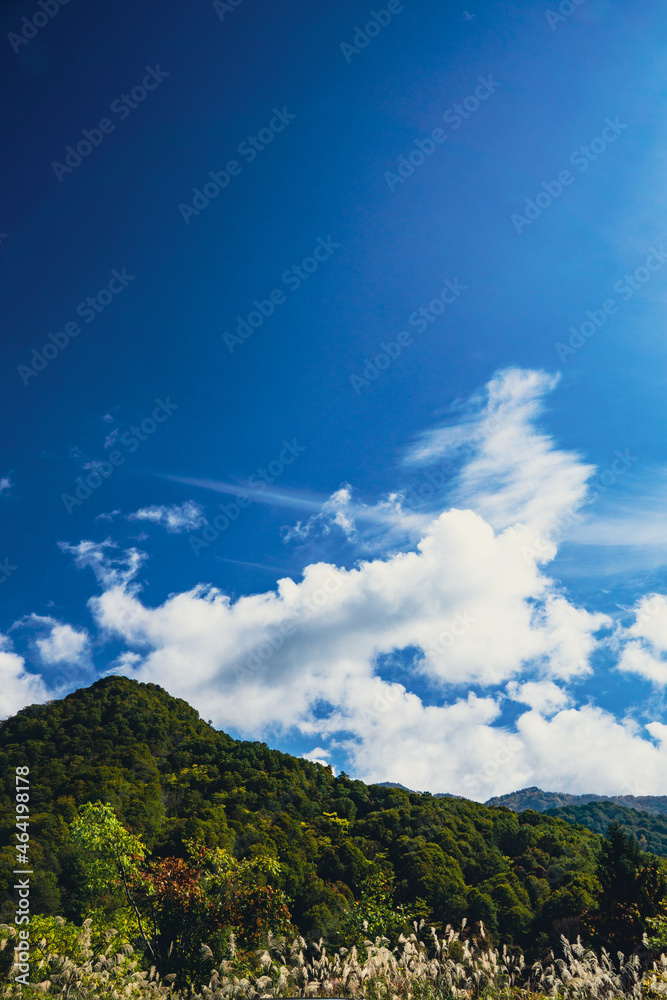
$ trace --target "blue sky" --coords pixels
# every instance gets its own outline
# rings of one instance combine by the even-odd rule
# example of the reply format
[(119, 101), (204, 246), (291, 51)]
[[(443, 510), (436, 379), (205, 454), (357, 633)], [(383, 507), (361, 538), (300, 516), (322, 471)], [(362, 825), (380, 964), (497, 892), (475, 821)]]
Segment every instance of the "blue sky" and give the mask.
[(665, 355), (663, 328), (667, 290), (664, 106), (667, 14), (656, 2), (476, 3), (466, 9), (427, 0), (301, 6), (247, 1), (95, 6), (6, 2), (1, 14), (5, 194), (0, 222), (0, 268), (4, 321), (2, 503), (2, 714), (65, 693), (113, 670), (160, 684), (234, 735), (261, 739), (363, 777), (483, 798), (532, 783), (568, 791), (667, 793), (663, 690), (667, 679)]

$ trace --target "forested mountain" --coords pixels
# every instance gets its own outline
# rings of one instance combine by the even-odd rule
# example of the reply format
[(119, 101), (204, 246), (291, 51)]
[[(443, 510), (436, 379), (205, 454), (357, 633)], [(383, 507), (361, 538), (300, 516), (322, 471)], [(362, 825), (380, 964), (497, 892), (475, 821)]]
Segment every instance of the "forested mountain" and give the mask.
[(605, 835), (611, 823), (616, 822), (635, 835), (642, 848), (660, 856), (667, 856), (667, 817), (656, 815), (619, 805), (610, 801), (596, 801), (584, 805), (568, 806), (547, 810), (546, 814), (574, 824), (579, 824), (596, 833)]
[(522, 812), (529, 809), (541, 812), (567, 806), (579, 806), (594, 802), (609, 802), (658, 816), (667, 816), (667, 796), (641, 796), (627, 795), (607, 796), (590, 793), (579, 795), (564, 793), (546, 792), (534, 786), (515, 792), (490, 798), (485, 804), (489, 806), (504, 806), (516, 812)]
[(279, 887), (286, 896), (294, 925), (308, 938), (323, 936), (331, 943), (340, 944), (349, 909), (369, 894), (409, 918), (422, 917), (440, 929), (450, 922), (483, 920), (495, 940), (532, 948), (579, 930), (579, 917), (592, 907), (599, 887), (596, 864), (602, 838), (582, 827), (536, 811), (514, 812), (452, 797), (441, 798), (334, 776), (329, 768), (270, 749), (264, 743), (236, 741), (204, 722), (193, 708), (156, 686), (113, 676), (47, 705), (28, 707), (0, 725), (0, 761), (3, 777), (0, 828), (3, 848), (4, 920), (13, 920), (14, 771), (17, 766), (30, 766), (31, 856), (34, 870), (32, 900), (33, 911), (80, 919), (84, 910), (86, 862), (71, 840), (69, 827), (84, 802), (110, 802), (124, 827), (142, 838), (155, 860), (185, 856), (188, 838), (232, 852), (238, 859), (271, 858), (279, 861)]

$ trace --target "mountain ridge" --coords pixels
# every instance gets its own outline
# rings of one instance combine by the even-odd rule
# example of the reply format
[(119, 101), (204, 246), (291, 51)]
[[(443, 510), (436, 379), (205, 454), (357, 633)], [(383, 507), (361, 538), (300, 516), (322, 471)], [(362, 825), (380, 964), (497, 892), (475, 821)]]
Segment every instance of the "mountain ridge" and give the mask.
[(492, 797), (485, 801), (485, 805), (491, 807), (505, 807), (519, 813), (529, 809), (542, 813), (548, 810), (571, 806), (580, 806), (595, 802), (610, 802), (625, 807), (659, 816), (667, 816), (667, 796), (602, 795), (593, 793), (578, 794), (555, 792), (546, 792), (536, 786), (530, 787), (506, 794)]
[[(583, 915), (594, 905), (599, 886), (596, 866), (603, 838), (572, 818), (488, 806), (462, 797), (407, 791), (394, 783), (370, 785), (324, 766), (270, 748), (266, 743), (236, 740), (206, 723), (194, 708), (157, 686), (114, 675), (44, 705), (32, 705), (0, 724), (0, 898), (0, 921), (13, 921), (14, 770), (21, 765), (30, 768), (31, 910), (78, 921), (84, 918), (88, 875), (85, 862), (70, 837), (69, 826), (86, 802), (109, 801), (123, 827), (142, 840), (151, 859), (184, 858), (189, 840), (227, 851), (240, 861), (263, 857), (279, 862), (278, 888), (289, 898), (293, 922), (303, 936), (339, 947), (350, 912), (372, 885), (385, 885), (390, 905), (444, 932), (447, 923), (482, 921), (492, 939), (533, 951), (557, 944), (563, 931), (577, 932)], [(662, 845), (663, 829), (655, 826), (646, 835)], [(603, 826), (606, 817), (595, 814), (589, 821)]]

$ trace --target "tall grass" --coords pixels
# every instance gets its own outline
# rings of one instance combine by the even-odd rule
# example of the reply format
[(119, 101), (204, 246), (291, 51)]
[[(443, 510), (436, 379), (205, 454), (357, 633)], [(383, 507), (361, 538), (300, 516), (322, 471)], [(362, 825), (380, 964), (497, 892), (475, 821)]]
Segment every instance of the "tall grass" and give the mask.
[[(269, 936), (268, 946), (254, 955), (250, 963), (236, 955), (232, 940), (232, 957), (211, 972), (209, 985), (188, 994), (175, 991), (171, 976), (162, 982), (154, 971), (141, 971), (137, 957), (128, 945), (116, 952), (112, 936), (106, 948), (95, 953), (90, 945), (90, 924), (86, 921), (77, 940), (77, 960), (45, 951), (46, 941), (38, 942), (31, 955), (33, 985), (27, 988), (10, 980), (0, 994), (1, 999), (41, 995), (83, 1000), (168, 1000), (180, 1000), (186, 996), (198, 1000), (239, 1000), (280, 997), (367, 998), (371, 1000), (486, 1000), (497, 997), (509, 1000), (537, 1000), (541, 997), (555, 997), (564, 1000), (595, 1000), (618, 997), (646, 1000), (667, 999), (667, 957), (611, 956), (604, 950), (599, 956), (580, 943), (561, 938), (562, 957), (551, 956), (528, 967), (521, 954), (488, 946), (483, 930), (472, 940), (449, 926), (441, 939), (433, 930), (424, 938), (423, 921), (409, 937), (401, 936), (393, 950), (386, 939), (366, 941), (361, 953), (355, 948), (328, 953), (322, 942), (309, 948), (301, 936), (290, 942)], [(1, 947), (12, 946), (15, 930), (3, 924)]]

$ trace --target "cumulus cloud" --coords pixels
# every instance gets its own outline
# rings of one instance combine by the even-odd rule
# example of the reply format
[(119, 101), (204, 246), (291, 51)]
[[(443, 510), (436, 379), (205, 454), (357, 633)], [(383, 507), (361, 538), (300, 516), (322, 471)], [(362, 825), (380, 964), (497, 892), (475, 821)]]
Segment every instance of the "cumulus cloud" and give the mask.
[(28, 704), (41, 703), (47, 700), (48, 694), (43, 680), (40, 676), (27, 672), (24, 659), (13, 651), (13, 647), (9, 638), (0, 634), (0, 717), (5, 718), (15, 713)]
[(88, 661), (89, 653), (89, 636), (85, 629), (78, 630), (73, 628), (68, 624), (53, 622), (50, 634), (44, 638), (37, 639), (36, 643), (42, 662), (47, 665), (66, 664), (81, 665)]
[[(638, 605), (634, 625), (613, 631), (609, 616), (579, 606), (545, 570), (557, 550), (557, 539), (537, 544), (566, 513), (582, 505), (593, 468), (574, 452), (563, 451), (537, 424), (557, 380), (545, 373), (512, 370), (497, 374), (482, 393), (458, 408), (457, 422), (425, 433), (407, 455), (405, 467), (425, 477), (444, 456), (453, 456), (453, 473), (423, 509), (408, 509), (403, 488), (373, 504), (355, 502), (351, 486), (342, 486), (293, 537), (339, 528), (363, 558), (349, 569), (325, 560), (307, 565), (299, 579), (281, 578), (273, 590), (234, 598), (210, 584), (172, 595), (153, 608), (143, 600), (137, 577), (146, 556), (135, 548), (123, 553), (110, 541), (60, 545), (81, 568), (93, 568), (102, 590), (88, 605), (102, 637), (122, 642), (123, 649), (111, 671), (159, 684), (188, 701), (218, 725), (253, 739), (298, 735), (315, 748), (304, 755), (311, 760), (346, 759), (345, 767), (366, 780), (390, 780), (431, 791), (448, 791), (480, 799), (532, 784), (571, 791), (628, 792), (667, 791), (667, 728), (654, 719), (644, 726), (577, 700), (578, 682), (592, 673), (594, 652), (615, 652), (620, 667), (662, 684), (667, 680), (667, 600), (658, 594), (651, 606)], [(181, 508), (146, 507), (133, 516), (169, 527), (168, 510), (184, 512)], [(387, 679), (386, 662), (398, 663), (395, 679)], [(512, 726), (501, 723), (511, 702)]]
[(571, 697), (568, 693), (552, 681), (528, 681), (523, 683), (511, 682), (507, 688), (507, 694), (514, 701), (527, 705), (531, 708), (545, 715), (549, 715), (560, 709), (569, 705)]
[[(538, 775), (544, 788), (561, 787), (579, 793), (590, 791), (606, 794), (658, 794), (667, 792), (667, 744), (663, 733), (655, 730), (654, 722), (642, 727), (632, 719), (619, 719), (598, 707), (589, 705), (578, 709), (572, 708), (561, 711), (548, 721), (536, 711), (526, 713), (518, 719), (517, 728), (524, 744), (522, 772), (527, 775)], [(642, 735), (645, 730), (657, 740), (658, 745)], [(524, 781), (523, 786), (538, 782)]]
[(621, 720), (595, 706), (562, 709), (549, 719), (537, 708), (520, 714), (513, 733), (493, 725), (501, 710), (497, 700), (472, 696), (448, 706), (426, 707), (415, 698), (397, 699), (382, 713), (382, 721), (349, 746), (350, 755), (359, 773), (367, 780), (395, 780), (412, 787), (451, 792), (483, 801), (491, 797), (534, 785), (579, 794), (663, 794), (667, 792), (667, 726), (652, 722), (642, 728), (630, 719)]
[[(91, 667), (91, 643), (88, 631), (84, 628), (75, 628), (52, 617), (33, 613), (14, 622), (9, 631), (23, 633), (27, 640), (31, 652), (42, 666)], [(72, 671), (67, 671), (58, 678), (56, 684), (61, 687), (67, 683), (67, 678), (73, 676)]]
[(171, 533), (177, 533), (194, 530), (205, 523), (206, 519), (203, 508), (196, 502), (189, 500), (179, 505), (153, 505), (138, 510), (128, 515), (128, 520), (143, 520), (162, 525)]
[(350, 699), (358, 700), (367, 681), (373, 681), (378, 657), (396, 651), (417, 650), (415, 668), (436, 685), (501, 684), (529, 668), (550, 677), (573, 677), (585, 672), (594, 634), (607, 619), (570, 605), (556, 594), (552, 583), (523, 558), (516, 528), (498, 535), (474, 512), (451, 510), (437, 517), (415, 551), (362, 562), (357, 568), (343, 569), (324, 563), (307, 566), (302, 582), (280, 579), (276, 591), (231, 600), (217, 589), (201, 587), (170, 597), (161, 607), (150, 609), (121, 585), (112, 586), (90, 602), (98, 626), (134, 645), (150, 649), (135, 677), (164, 684), (186, 699), (206, 698), (220, 723), (259, 736), (270, 725), (285, 731), (310, 719), (314, 703), (328, 701), (341, 728), (346, 726)]
[(0, 493), (7, 492), (12, 488), (14, 484), (10, 476), (9, 475), (0, 477)]
[(619, 628), (617, 635), (622, 647), (618, 668), (622, 671), (638, 675), (656, 685), (662, 686), (667, 684), (667, 596), (662, 594), (650, 594), (641, 598), (634, 609), (635, 620), (633, 624), (625, 629)]
[[(326, 758), (327, 758), (329, 752), (320, 747), (317, 747), (312, 750), (301, 755), (303, 759), (320, 764), (323, 766), (327, 767), (331, 766)], [(335, 774), (335, 769), (332, 769)]]

